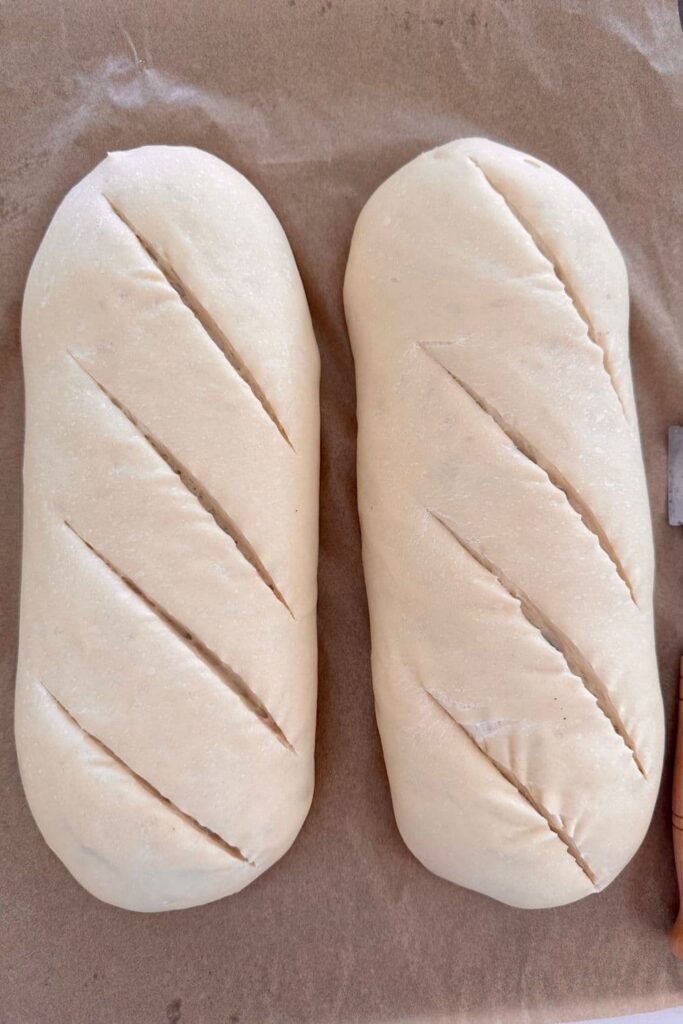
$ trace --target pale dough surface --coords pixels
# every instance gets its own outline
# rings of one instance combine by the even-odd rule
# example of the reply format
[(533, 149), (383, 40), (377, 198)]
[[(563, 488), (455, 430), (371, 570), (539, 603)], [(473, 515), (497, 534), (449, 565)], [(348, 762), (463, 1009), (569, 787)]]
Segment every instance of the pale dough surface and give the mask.
[(26, 386), (25, 518), (16, 731), (22, 779), (34, 817), (47, 842), (82, 884), (101, 899), (130, 909), (154, 911), (204, 903), (243, 888), (289, 849), (307, 813), (312, 795), (316, 692), (316, 593), (319, 433), (319, 359), (303, 288), (287, 239), (267, 202), (245, 178), (215, 157), (187, 147), (149, 147), (110, 155), (63, 200), (35, 259), (25, 293), (22, 333)]
[(398, 826), (407, 845), (428, 868), (448, 879), (519, 907), (547, 907), (577, 900), (606, 886), (634, 854), (647, 830), (659, 784), (663, 749), (663, 720), (653, 637), (653, 550), (650, 519), (628, 356), (628, 285), (622, 258), (601, 217), (584, 194), (562, 175), (530, 157), (482, 139), (461, 140), (424, 154), (392, 175), (370, 198), (355, 228), (345, 282), (345, 305), (356, 366), (358, 401), (358, 471), (364, 566), (369, 597), (376, 709)]

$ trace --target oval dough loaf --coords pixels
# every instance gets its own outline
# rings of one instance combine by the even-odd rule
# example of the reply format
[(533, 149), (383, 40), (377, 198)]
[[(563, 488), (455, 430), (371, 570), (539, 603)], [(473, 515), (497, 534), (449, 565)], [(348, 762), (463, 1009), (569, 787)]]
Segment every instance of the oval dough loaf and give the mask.
[(282, 856), (296, 836), (312, 800), (316, 692), (316, 592), (319, 417), (318, 356), (303, 288), (286, 238), (270, 207), (246, 179), (218, 159), (191, 148), (150, 147), (110, 155), (64, 199), (39, 249), (26, 288), (22, 326), (26, 389), (25, 520), (16, 731), (21, 774), (29, 803), (44, 838), (78, 880), (100, 899), (132, 910), (157, 911), (204, 903), (241, 889)]
[(663, 724), (653, 636), (653, 546), (628, 356), (628, 291), (624, 263), (601, 217), (584, 195), (563, 176), (532, 158), (484, 140), (462, 140), (424, 154), (394, 174), (369, 200), (355, 229), (345, 282), (345, 304), (356, 365), (359, 432), (358, 471), (364, 564), (370, 605), (376, 709), (398, 826), (408, 847), (434, 873), (518, 907), (544, 907), (568, 903), (605, 887), (632, 857), (648, 827), (661, 773)]

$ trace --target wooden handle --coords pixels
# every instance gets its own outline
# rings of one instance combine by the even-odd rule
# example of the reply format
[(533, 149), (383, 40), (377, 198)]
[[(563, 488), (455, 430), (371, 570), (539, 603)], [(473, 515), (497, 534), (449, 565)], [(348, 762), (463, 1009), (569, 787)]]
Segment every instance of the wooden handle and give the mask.
[[(682, 658), (679, 679), (678, 721), (674, 771), (672, 805), (672, 819), (674, 851), (679, 893), (679, 898), (683, 900), (683, 702), (683, 660)], [(683, 959), (683, 904), (681, 902), (677, 919), (669, 933), (669, 942), (672, 951), (677, 958)]]

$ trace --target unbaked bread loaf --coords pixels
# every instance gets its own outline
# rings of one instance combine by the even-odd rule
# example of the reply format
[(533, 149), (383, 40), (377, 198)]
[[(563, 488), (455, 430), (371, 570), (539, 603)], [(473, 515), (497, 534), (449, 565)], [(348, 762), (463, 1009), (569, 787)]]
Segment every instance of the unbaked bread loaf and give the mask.
[(191, 148), (149, 147), (110, 155), (64, 199), (42, 243), (26, 286), (22, 327), (26, 390), (25, 516), (16, 734), (22, 780), (34, 817), (48, 843), (84, 887), (108, 903), (151, 912), (203, 903), (242, 889), (288, 850), (306, 816), (312, 795), (316, 683), (316, 592), (319, 419), (318, 394), (319, 360), (303, 288), (285, 235), (266, 201), (244, 177), (214, 157)]
[(515, 906), (542, 907), (564, 904), (596, 892), (610, 882), (636, 851), (648, 826), (660, 779), (663, 723), (653, 636), (653, 546), (628, 355), (628, 289), (623, 260), (598, 212), (572, 182), (539, 161), (486, 140), (461, 140), (424, 154), (394, 174), (369, 200), (355, 228), (345, 281), (345, 303), (357, 375), (359, 501), (372, 636), (372, 663), (377, 715), (398, 826), (408, 847), (432, 872)]

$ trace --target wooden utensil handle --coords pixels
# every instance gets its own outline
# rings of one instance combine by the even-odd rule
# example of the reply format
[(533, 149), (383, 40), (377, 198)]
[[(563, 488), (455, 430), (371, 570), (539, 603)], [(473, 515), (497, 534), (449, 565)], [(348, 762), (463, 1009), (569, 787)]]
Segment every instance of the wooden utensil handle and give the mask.
[[(683, 899), (683, 658), (680, 665), (679, 683), (678, 720), (674, 772), (672, 802), (672, 822), (674, 851), (679, 893), (679, 898)], [(683, 902), (679, 907), (678, 917), (669, 934), (669, 941), (671, 949), (676, 957), (683, 960)]]

